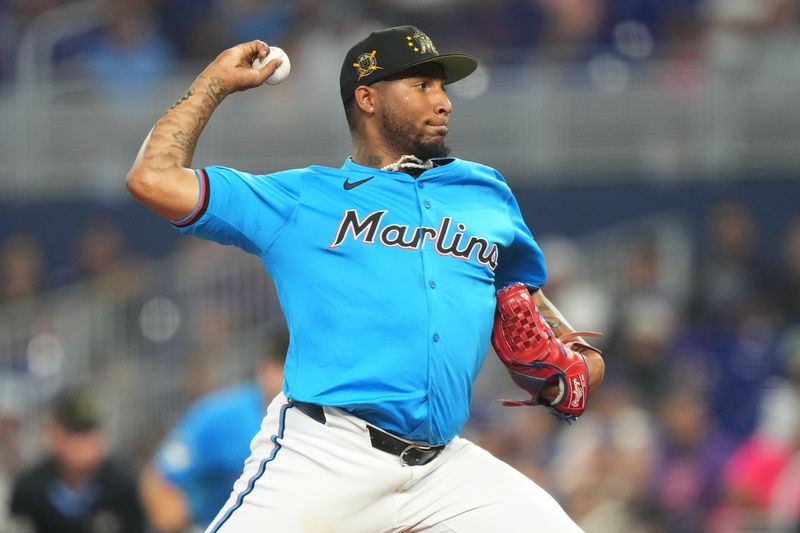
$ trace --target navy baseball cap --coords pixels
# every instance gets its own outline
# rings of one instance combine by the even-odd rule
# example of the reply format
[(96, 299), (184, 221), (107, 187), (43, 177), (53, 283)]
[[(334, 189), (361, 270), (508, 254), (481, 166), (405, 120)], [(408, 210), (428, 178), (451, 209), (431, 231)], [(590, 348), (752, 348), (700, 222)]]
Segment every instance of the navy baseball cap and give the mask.
[(412, 67), (424, 64), (432, 63), (440, 65), (443, 69), (446, 85), (467, 77), (477, 68), (477, 60), (469, 55), (459, 53), (451, 54), (440, 54), (429, 37), (418, 28), (413, 26), (400, 26), (370, 33), (367, 37), (354, 45), (345, 56), (340, 75), (340, 87), (342, 100), (345, 104), (354, 94), (355, 89), (361, 85), (369, 85), (388, 78)]
[(54, 420), (69, 432), (80, 433), (91, 431), (100, 426), (100, 410), (96, 397), (86, 389), (80, 388), (70, 388), (59, 393), (52, 401), (51, 413)]

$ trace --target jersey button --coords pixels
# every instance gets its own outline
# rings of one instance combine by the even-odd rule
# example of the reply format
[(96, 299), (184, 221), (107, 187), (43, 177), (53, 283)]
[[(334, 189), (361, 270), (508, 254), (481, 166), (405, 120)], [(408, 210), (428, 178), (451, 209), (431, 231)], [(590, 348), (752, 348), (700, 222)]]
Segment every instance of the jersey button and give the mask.
[(433, 289), (437, 288), (436, 287), (436, 282), (434, 280), (430, 280), (429, 282), (429, 286)]
[(438, 342), (440, 337), (438, 333), (434, 333), (433, 337), (432, 337), (434, 342)]
[(429, 201), (428, 202), (427, 200), (423, 202), (423, 206), (427, 209), (430, 209), (431, 205)]
[(423, 182), (417, 182), (418, 189), (419, 188), (421, 189), (424, 188), (424, 186)]

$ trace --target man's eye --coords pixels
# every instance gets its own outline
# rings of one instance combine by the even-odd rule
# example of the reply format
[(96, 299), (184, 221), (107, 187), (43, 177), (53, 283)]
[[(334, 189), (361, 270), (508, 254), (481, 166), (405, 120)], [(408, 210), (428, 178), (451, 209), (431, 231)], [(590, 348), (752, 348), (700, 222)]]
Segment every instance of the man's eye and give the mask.
[(428, 85), (426, 82), (422, 82), (415, 85), (421, 89), (425, 89), (429, 86)]

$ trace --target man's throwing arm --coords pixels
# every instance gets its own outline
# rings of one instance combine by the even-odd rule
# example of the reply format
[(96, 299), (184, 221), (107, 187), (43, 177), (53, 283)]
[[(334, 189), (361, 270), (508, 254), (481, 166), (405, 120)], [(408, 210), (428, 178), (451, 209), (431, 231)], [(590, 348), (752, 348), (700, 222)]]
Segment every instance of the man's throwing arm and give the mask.
[(196, 206), (200, 192), (198, 178), (190, 167), (198, 139), (214, 111), (229, 94), (259, 86), (280, 66), (281, 60), (273, 60), (261, 70), (252, 68), (254, 58), (264, 59), (270, 51), (266, 43), (256, 40), (225, 50), (200, 74), (187, 91), (158, 121), (146, 138), (126, 179), (126, 185), (132, 195), (159, 214), (173, 221), (182, 219), (192, 212)]

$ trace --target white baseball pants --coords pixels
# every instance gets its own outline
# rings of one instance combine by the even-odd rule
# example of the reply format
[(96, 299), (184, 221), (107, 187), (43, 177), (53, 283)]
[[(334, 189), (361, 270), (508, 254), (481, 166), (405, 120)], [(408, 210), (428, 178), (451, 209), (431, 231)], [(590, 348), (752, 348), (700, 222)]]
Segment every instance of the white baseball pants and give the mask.
[(259, 432), (251, 443), (251, 453), (228, 501), (205, 533), (494, 533), (581, 533), (580, 529), (549, 494), (523, 475), (468, 440), (456, 437), (431, 463), (419, 466), (404, 466), (398, 457), (371, 447), (365, 422), (339, 409), (324, 407), (327, 423), (317, 422), (291, 405), (283, 394), (279, 394), (270, 405)]

